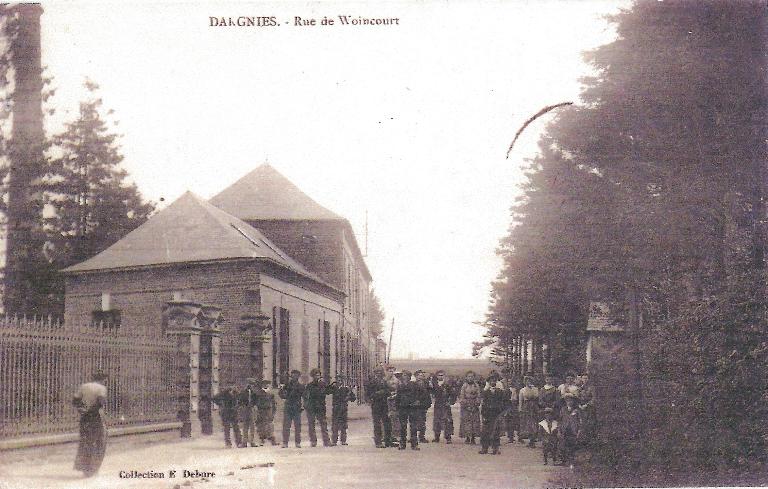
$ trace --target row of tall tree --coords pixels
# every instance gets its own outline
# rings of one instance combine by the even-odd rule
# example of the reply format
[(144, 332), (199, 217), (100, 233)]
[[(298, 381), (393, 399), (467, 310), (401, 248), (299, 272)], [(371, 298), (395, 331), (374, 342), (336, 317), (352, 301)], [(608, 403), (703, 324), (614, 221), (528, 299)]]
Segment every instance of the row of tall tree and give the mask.
[[(43, 80), (40, 64), (40, 6), (19, 4), (1, 7), (0, 12), (4, 50), (0, 55), (4, 107), (10, 108), (1, 114), (5, 135), (0, 142), (0, 156), (5, 163), (0, 169), (3, 187), (2, 211), (7, 230), (6, 282), (3, 296), (6, 314), (60, 316), (63, 312), (64, 286), (58, 270), (93, 256), (108, 247), (147, 219), (155, 207), (143, 199), (135, 185), (128, 182), (119, 143), (119, 136), (110, 125), (112, 112), (105, 110), (95, 83), (86, 80), (87, 100), (81, 102), (77, 116), (65, 124), (61, 133), (50, 135), (43, 133), (43, 104), (55, 92), (48, 88), (51, 79)], [(46, 114), (54, 114), (50, 107)]]
[(669, 0), (662, 2), (639, 2), (609, 19), (617, 29), (617, 39), (586, 54), (595, 74), (583, 80), (581, 103), (561, 110), (540, 141), (540, 154), (529, 164), (523, 194), (512, 207), (512, 227), (498, 249), (505, 263), (497, 281), (493, 283), (485, 344), (500, 362), (520, 354), (520, 340), (533, 342), (534, 364), (548, 360), (555, 371), (583, 367), (589, 300), (632, 305), (638, 309), (641, 388), (652, 391), (663, 384), (670, 398), (648, 397), (665, 405), (665, 416), (655, 420), (643, 447), (634, 447), (656, 463), (673, 463), (705, 469), (743, 467), (766, 457), (768, 353), (766, 314), (766, 146), (768, 142), (768, 21), (764, 2), (746, 0), (730, 2)]

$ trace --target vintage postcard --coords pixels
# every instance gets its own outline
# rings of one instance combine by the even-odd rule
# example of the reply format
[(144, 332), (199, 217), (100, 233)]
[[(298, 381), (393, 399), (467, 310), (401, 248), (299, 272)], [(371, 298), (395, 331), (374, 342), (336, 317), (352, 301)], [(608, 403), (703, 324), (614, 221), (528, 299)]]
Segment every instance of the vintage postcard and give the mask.
[(328, 1), (62, 1), (0, 4), (0, 208), (2, 272), (0, 327), (0, 488), (429, 488), (758, 486), (768, 484), (768, 238), (766, 205), (768, 165), (768, 14), (763, 0)]

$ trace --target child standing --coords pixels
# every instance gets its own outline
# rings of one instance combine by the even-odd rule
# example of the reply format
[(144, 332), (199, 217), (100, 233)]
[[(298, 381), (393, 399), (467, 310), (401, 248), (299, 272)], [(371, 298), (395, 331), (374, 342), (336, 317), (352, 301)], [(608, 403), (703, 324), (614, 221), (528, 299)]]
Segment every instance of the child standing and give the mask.
[(543, 450), (544, 465), (548, 465), (548, 455), (551, 455), (553, 463), (556, 463), (559, 431), (558, 422), (554, 418), (554, 409), (549, 407), (544, 409), (545, 419), (538, 423), (538, 437), (542, 440)]
[(581, 416), (576, 396), (568, 392), (563, 398), (564, 402), (560, 415), (561, 422), (560, 435), (560, 445), (561, 459), (563, 463), (573, 465), (573, 459), (578, 437), (580, 432)]

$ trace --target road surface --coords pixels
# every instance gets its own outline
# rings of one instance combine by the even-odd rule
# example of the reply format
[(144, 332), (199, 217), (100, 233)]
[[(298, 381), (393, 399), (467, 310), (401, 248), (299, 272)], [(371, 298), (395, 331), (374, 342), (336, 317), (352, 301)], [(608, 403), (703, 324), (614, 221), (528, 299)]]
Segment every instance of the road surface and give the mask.
[[(421, 451), (374, 448), (369, 408), (365, 406), (352, 406), (349, 415), (358, 418), (350, 421), (348, 446), (311, 448), (307, 439), (305, 422), (303, 426), (303, 448), (264, 447), (233, 449), (223, 448), (223, 434), (189, 440), (178, 440), (167, 436), (164, 442), (146, 443), (146, 436), (139, 443), (110, 439), (105, 460), (98, 475), (87, 480), (71, 468), (76, 448), (75, 444), (0, 454), (0, 488), (153, 488), (172, 489), (177, 486), (182, 489), (247, 488), (433, 488), (474, 488), (551, 487), (559, 472), (569, 469), (542, 465), (540, 449), (530, 449), (518, 444), (506, 444), (506, 438), (502, 438), (502, 453), (496, 456), (478, 454), (479, 446), (467, 445), (457, 438), (453, 445), (427, 443), (421, 445)], [(148, 474), (163, 474), (164, 478), (120, 478), (121, 471)], [(428, 436), (431, 440), (431, 419), (428, 419)], [(456, 407), (454, 415), (458, 429), (458, 413)], [(170, 471), (175, 471), (175, 478), (169, 478)], [(191, 477), (184, 477), (185, 470), (191, 473)]]

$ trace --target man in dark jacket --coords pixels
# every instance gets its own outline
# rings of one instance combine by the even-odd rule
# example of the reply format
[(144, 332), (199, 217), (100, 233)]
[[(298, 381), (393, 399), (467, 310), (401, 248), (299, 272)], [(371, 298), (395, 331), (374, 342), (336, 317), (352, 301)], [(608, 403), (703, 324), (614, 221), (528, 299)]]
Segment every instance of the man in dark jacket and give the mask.
[[(384, 371), (380, 367), (373, 370), (373, 376), (368, 382), (366, 386), (366, 393), (371, 405), (374, 435), (374, 441), (377, 448), (382, 448), (391, 446), (392, 428), (388, 414), (387, 399), (389, 395), (389, 387), (387, 383), (384, 379)], [(384, 438), (382, 440), (382, 429)]]
[(311, 370), (310, 375), (312, 379), (305, 387), (303, 395), (304, 405), (307, 413), (308, 429), (311, 444), (312, 448), (317, 446), (317, 439), (315, 427), (317, 421), (320, 426), (324, 446), (329, 446), (330, 444), (327, 427), (326, 408), (326, 394), (327, 387), (321, 378), (322, 374), (320, 369), (316, 368)]
[(402, 374), (402, 380), (398, 387), (396, 398), (397, 402), (400, 424), (400, 440), (399, 449), (404, 450), (406, 446), (408, 426), (410, 425), (410, 436), (411, 448), (414, 450), (419, 450), (418, 430), (420, 425), (420, 419), (425, 390), (415, 379), (411, 379), (411, 373), (404, 370)]
[(493, 450), (493, 455), (499, 454), (501, 422), (499, 415), (503, 412), (506, 401), (506, 392), (503, 385), (500, 381), (500, 377), (493, 372), (489, 377), (484, 389), (481, 394), (482, 398), (481, 414), (482, 416), (482, 429), (481, 440), (482, 448), (479, 454), (487, 454), (490, 446)]
[(257, 446), (255, 442), (256, 401), (257, 379), (248, 377), (246, 387), (241, 391), (238, 402), (238, 416), (239, 420), (242, 424), (242, 443), (239, 447), (246, 447), (250, 444), (251, 448)]
[(301, 423), (302, 397), (305, 387), (299, 381), (302, 372), (293, 369), (290, 374), (290, 380), (285, 384), (280, 386), (278, 393), (281, 399), (285, 399), (283, 422), (283, 448), (287, 448), (290, 435), (291, 423), (294, 423), (295, 441), (296, 448), (301, 448)]
[(418, 416), (418, 423), (417, 427), (418, 439), (419, 443), (428, 443), (426, 436), (426, 423), (427, 413), (432, 404), (432, 398), (429, 391), (429, 375), (424, 370), (417, 370), (414, 374), (416, 379), (416, 383), (420, 386), (420, 394)]
[(234, 432), (235, 442), (237, 446), (241, 446), (241, 433), (238, 425), (237, 416), (238, 392), (231, 386), (224, 387), (213, 399), (213, 402), (219, 406), (220, 414), (224, 431), (225, 445), (228, 449), (232, 447), (230, 435), (230, 429)]
[(347, 445), (348, 409), (348, 403), (356, 401), (356, 396), (352, 390), (344, 384), (344, 376), (338, 375), (335, 382), (331, 383), (326, 392), (332, 396), (332, 423), (331, 446), (336, 446), (340, 436), (341, 445)]
[(444, 433), (447, 445), (452, 443), (451, 438), (453, 434), (453, 418), (451, 409), (451, 405), (456, 402), (457, 394), (453, 386), (445, 377), (445, 371), (439, 370), (431, 381), (430, 390), (434, 400), (433, 419), (434, 443), (440, 442), (441, 433)]

